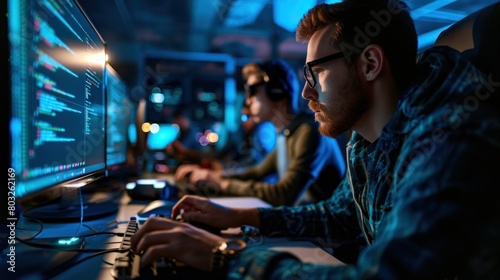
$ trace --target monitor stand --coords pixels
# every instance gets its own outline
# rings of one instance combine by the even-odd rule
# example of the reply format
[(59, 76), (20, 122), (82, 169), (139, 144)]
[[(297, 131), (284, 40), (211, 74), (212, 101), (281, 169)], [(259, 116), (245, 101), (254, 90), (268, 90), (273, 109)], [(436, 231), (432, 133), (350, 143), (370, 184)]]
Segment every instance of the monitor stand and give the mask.
[[(61, 209), (58, 203), (54, 205), (45, 205), (23, 211), (23, 217), (37, 219), (43, 222), (53, 223), (76, 222), (81, 221), (81, 209), (80, 205), (72, 205)], [(83, 220), (86, 221), (102, 218), (117, 213), (118, 209), (118, 204), (111, 202), (104, 202), (100, 203), (83, 204)]]
[(116, 214), (118, 211), (118, 203), (111, 201), (88, 202), (88, 199), (82, 198), (82, 202), (81, 204), (79, 195), (83, 195), (78, 191), (73, 191), (66, 193), (56, 202), (25, 209), (22, 213), (23, 217), (35, 219), (43, 222), (52, 223), (80, 222), (82, 218), (82, 204), (83, 206), (83, 221), (93, 220)]

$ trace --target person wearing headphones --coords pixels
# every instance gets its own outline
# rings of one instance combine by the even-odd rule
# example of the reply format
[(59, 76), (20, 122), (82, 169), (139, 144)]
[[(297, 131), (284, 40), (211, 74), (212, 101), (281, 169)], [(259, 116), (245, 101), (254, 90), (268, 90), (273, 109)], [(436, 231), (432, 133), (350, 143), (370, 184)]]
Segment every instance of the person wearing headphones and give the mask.
[[(227, 135), (228, 142), (220, 149), (216, 150), (202, 150), (185, 147), (180, 141), (175, 141), (171, 144), (167, 146), (165, 150), (168, 155), (182, 164), (198, 164), (204, 167), (216, 170), (237, 168), (238, 169), (244, 168), (261, 162), (265, 157), (269, 153), (274, 149), (276, 141), (276, 132), (272, 123), (268, 121), (257, 123), (251, 118), (249, 118), (249, 109), (246, 103), (241, 107), (240, 124), (240, 129)], [(275, 180), (274, 176), (270, 176), (268, 180)], [(198, 142), (198, 146), (202, 147)]]
[[(245, 102), (249, 107), (251, 116), (255, 122), (271, 121), (274, 125), (278, 135), (275, 149), (265, 157), (261, 163), (238, 171), (228, 170), (213, 171), (193, 164), (179, 165), (174, 176), (177, 181), (188, 181), (193, 193), (209, 196), (250, 196), (257, 197), (274, 206), (284, 205), (288, 206), (297, 205), (321, 201), (329, 198), (343, 177), (345, 172), (346, 166), (344, 158), (337, 141), (333, 138), (324, 137), (319, 133), (317, 125), (311, 115), (303, 112), (299, 112), (298, 106), (299, 96), (299, 89), (298, 80), (292, 68), (284, 61), (280, 59), (274, 59), (260, 63), (253, 62), (244, 66), (242, 73), (246, 81), (245, 86)], [(266, 176), (274, 173), (278, 174), (278, 181), (273, 183), (263, 180)]]

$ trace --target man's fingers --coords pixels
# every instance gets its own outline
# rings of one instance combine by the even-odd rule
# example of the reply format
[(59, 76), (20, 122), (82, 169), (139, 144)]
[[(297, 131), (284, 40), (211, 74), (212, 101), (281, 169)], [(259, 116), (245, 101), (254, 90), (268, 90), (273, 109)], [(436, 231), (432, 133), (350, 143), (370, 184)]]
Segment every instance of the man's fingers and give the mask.
[(137, 246), (140, 240), (142, 240), (144, 235), (149, 232), (160, 230), (165, 230), (173, 228), (176, 225), (174, 221), (168, 219), (157, 217), (152, 217), (147, 220), (137, 232), (132, 236), (131, 241), (131, 248), (134, 252), (135, 251), (137, 250)]
[(181, 209), (184, 213), (193, 211), (196, 212), (200, 211), (203, 212), (205, 211), (209, 203), (210, 203), (208, 199), (204, 197), (193, 195), (185, 195), (176, 203), (172, 209), (172, 217), (174, 218), (181, 214)]
[(172, 250), (169, 249), (172, 245), (164, 243), (166, 244), (157, 244), (153, 246), (150, 246), (147, 251), (143, 252), (145, 253), (141, 255), (141, 265), (145, 265), (151, 263), (155, 260), (161, 258), (166, 258), (171, 257)]
[(151, 247), (160, 244), (165, 244), (169, 242), (168, 235), (169, 230), (158, 230), (156, 231), (148, 232), (143, 235), (143, 238), (140, 239), (136, 247), (135, 253), (140, 253), (147, 250)]

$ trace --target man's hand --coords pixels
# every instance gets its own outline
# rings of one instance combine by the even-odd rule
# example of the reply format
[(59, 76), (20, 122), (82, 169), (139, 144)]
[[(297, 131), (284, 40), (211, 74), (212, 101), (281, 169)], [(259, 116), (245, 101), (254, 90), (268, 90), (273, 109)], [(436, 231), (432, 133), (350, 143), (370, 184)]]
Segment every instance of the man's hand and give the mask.
[(175, 175), (174, 175), (176, 180), (180, 180), (189, 181), (191, 175), (193, 171), (200, 169), (202, 168), (198, 165), (194, 164), (181, 164), (176, 170)]
[(147, 220), (139, 230), (132, 238), (131, 243), (131, 247), (134, 252), (142, 255), (141, 262), (144, 264), (150, 263), (159, 258), (172, 258), (185, 264), (202, 270), (211, 271), (212, 249), (226, 239), (213, 234), (196, 227), (190, 224), (178, 222), (170, 219), (157, 217), (152, 217)]
[(186, 181), (192, 184), (194, 191), (201, 191), (206, 194), (212, 194), (209, 196), (217, 196), (224, 193), (227, 188), (229, 184), (229, 180), (222, 178), (222, 171), (215, 171), (199, 167), (198, 165), (189, 164), (185, 164), (178, 167), (175, 174), (175, 179), (179, 181), (181, 180)]
[(226, 229), (230, 227), (240, 227), (243, 223), (238, 222), (238, 210), (217, 204), (204, 197), (192, 195), (185, 195), (172, 207), (172, 218), (175, 219), (180, 215), (184, 221), (191, 222), (197, 222), (205, 224), (215, 228)]

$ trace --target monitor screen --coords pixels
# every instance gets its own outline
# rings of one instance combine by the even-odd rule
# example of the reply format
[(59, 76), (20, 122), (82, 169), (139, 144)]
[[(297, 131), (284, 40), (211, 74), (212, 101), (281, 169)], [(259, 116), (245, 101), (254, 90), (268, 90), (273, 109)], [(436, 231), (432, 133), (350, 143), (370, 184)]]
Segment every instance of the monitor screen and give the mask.
[(105, 43), (76, 1), (8, 0), (8, 36), (9, 40), (11, 112), (10, 120), (11, 154), (11, 166), (16, 172), (15, 199), (25, 199), (57, 186), (80, 187), (102, 176), (105, 170), (105, 98), (104, 91)]
[(153, 125), (152, 123), (149, 131), (147, 135), (147, 149), (151, 151), (160, 151), (165, 150), (165, 148), (177, 138), (179, 134), (179, 126), (176, 124), (172, 124), (168, 123), (158, 124), (154, 123)]
[(106, 127), (106, 162), (108, 169), (126, 162), (129, 145), (129, 125), (131, 124), (132, 104), (128, 96), (128, 90), (127, 86), (120, 76), (111, 65), (107, 64), (106, 69), (106, 111), (107, 120)]

